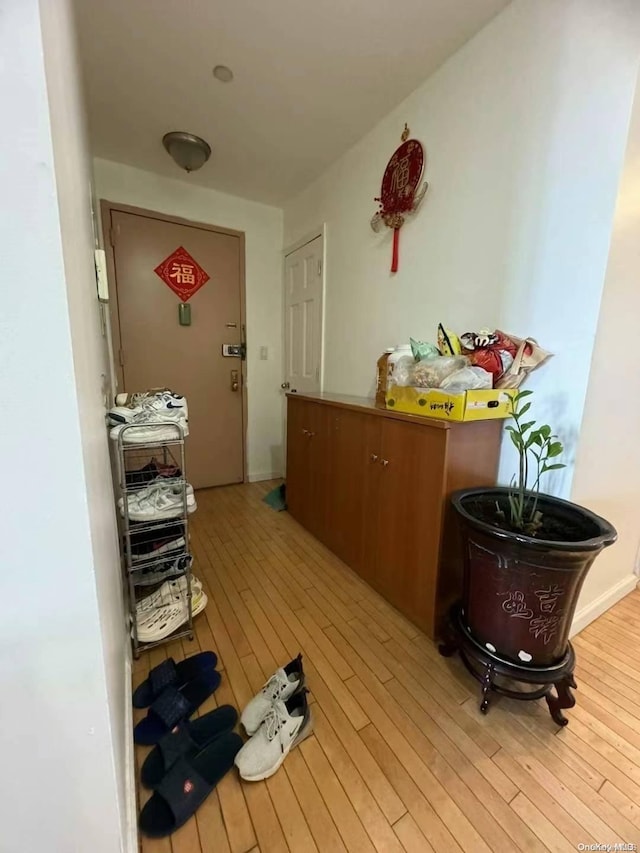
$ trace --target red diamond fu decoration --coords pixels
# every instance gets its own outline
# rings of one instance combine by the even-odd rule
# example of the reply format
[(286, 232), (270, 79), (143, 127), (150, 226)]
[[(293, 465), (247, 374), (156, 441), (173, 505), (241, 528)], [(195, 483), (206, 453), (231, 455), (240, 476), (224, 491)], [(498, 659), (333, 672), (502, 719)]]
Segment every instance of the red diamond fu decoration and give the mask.
[(163, 282), (179, 297), (182, 302), (186, 302), (208, 281), (210, 277), (185, 249), (181, 245), (161, 263), (154, 270)]

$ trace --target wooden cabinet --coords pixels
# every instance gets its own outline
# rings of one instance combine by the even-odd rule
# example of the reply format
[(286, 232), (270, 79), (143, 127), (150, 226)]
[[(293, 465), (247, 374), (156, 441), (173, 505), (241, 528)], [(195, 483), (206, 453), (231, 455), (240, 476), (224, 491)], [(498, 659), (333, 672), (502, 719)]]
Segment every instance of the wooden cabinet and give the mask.
[(502, 424), (499, 420), (457, 424), (432, 420), (376, 409), (372, 401), (328, 395), (288, 397), (287, 480), (288, 512), (388, 600), (427, 633), (434, 637), (448, 607), (461, 590), (461, 564), (458, 556), (453, 514), (449, 511), (448, 496), (454, 489), (495, 484)]

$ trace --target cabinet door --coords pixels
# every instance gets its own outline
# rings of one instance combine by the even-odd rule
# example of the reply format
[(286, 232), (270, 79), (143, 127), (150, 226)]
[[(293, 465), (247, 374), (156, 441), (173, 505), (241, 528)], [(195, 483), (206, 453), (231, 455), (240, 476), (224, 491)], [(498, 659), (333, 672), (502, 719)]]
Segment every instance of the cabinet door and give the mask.
[(369, 583), (377, 589), (378, 541), (380, 533), (380, 526), (383, 520), (380, 492), (383, 470), (381, 465), (382, 453), (382, 423), (383, 419), (377, 416), (369, 416), (367, 420), (365, 437), (366, 443), (366, 463), (363, 481), (363, 520), (361, 562), (357, 572)]
[(329, 458), (330, 452), (329, 427), (331, 408), (321, 404), (308, 403), (305, 419), (305, 433), (307, 462), (305, 491), (307, 496), (304, 512), (305, 516), (304, 526), (323, 543), (327, 545), (327, 516), (330, 499), (329, 486)]
[(429, 634), (433, 635), (434, 611), (438, 566), (445, 464), (446, 430), (386, 419), (382, 425), (381, 460), (381, 473), (379, 489), (380, 517), (377, 536), (376, 588), (393, 604), (411, 618)]
[(336, 408), (330, 410), (330, 418), (328, 426), (328, 491), (326, 544), (346, 563), (363, 576), (366, 515), (367, 481), (372, 469), (370, 431), (372, 422), (378, 422), (380, 418), (344, 409)]
[(287, 406), (287, 477), (286, 481), (288, 510), (295, 519), (305, 525), (308, 509), (309, 443), (307, 435), (309, 429), (306, 425), (308, 410), (308, 405), (305, 401), (289, 396)]

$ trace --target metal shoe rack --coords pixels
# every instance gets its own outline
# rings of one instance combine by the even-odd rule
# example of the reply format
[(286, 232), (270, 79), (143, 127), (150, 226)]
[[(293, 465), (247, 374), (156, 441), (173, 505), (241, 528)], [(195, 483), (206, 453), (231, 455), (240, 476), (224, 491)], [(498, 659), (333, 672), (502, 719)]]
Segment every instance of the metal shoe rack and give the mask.
[[(136, 431), (144, 430), (148, 434), (148, 426), (124, 425), (117, 435), (117, 464), (120, 501), (116, 509), (121, 533), (121, 551), (126, 595), (128, 603), (134, 658), (138, 658), (143, 651), (182, 637), (193, 639), (193, 619), (191, 573), (191, 558), (189, 546), (189, 524), (187, 483), (185, 464), (185, 440), (181, 428), (174, 423), (167, 422), (157, 425), (165, 440), (152, 440), (136, 441)], [(187, 619), (168, 636), (156, 641), (144, 642), (139, 640), (139, 625), (138, 602), (156, 591), (165, 581), (185, 578), (186, 589)], [(162, 483), (182, 491), (181, 512), (170, 518), (142, 520), (131, 519), (129, 499), (148, 486), (141, 469), (157, 461), (165, 468), (170, 466), (176, 469), (176, 476), (162, 477)], [(180, 543), (175, 548), (142, 555), (136, 546), (143, 540), (168, 539), (181, 529), (182, 534), (172, 541)], [(152, 609), (157, 611), (164, 605), (160, 600)]]

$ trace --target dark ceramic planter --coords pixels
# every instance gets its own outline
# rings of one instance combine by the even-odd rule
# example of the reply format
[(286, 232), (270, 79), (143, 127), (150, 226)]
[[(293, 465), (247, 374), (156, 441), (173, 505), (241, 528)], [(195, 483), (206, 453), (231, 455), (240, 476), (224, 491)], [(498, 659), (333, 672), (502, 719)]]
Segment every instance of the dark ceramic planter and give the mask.
[(495, 506), (496, 501), (503, 505), (509, 490), (503, 488), (461, 490), (452, 496), (452, 502), (458, 516), (463, 543), (464, 579), (462, 618), (471, 636), (486, 649), (521, 666), (550, 666), (559, 661), (567, 651), (569, 633), (580, 591), (590, 567), (602, 549), (616, 541), (616, 530), (604, 519), (575, 504), (546, 495), (540, 497), (539, 508), (545, 516), (561, 520), (571, 531), (576, 541), (549, 541), (507, 531), (481, 520), (483, 507)]

